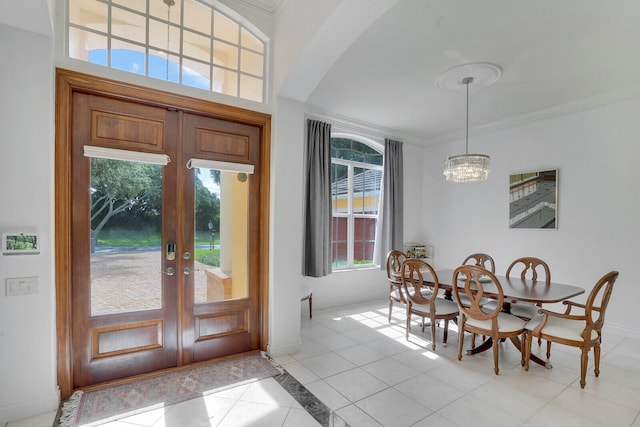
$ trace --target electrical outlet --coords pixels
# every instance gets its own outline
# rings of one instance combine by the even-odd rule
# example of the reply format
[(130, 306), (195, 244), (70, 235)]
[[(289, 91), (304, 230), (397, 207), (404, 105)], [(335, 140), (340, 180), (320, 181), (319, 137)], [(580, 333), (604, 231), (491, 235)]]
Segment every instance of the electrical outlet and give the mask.
[(38, 294), (38, 277), (22, 277), (18, 278), (5, 278), (5, 291), (6, 296), (14, 296), (34, 294)]

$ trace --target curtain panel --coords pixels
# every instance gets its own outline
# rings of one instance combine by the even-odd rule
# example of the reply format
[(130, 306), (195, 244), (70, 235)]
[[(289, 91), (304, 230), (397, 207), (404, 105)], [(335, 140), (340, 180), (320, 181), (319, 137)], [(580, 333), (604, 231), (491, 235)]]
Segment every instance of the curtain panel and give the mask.
[(381, 215), (381, 235), (379, 240), (380, 244), (380, 261), (381, 268), (385, 268), (384, 261), (388, 252), (393, 249), (403, 250), (403, 155), (402, 142), (389, 139), (385, 139), (385, 146), (383, 170), (383, 191)]
[(305, 184), (304, 209), (303, 276), (320, 277), (330, 274), (332, 270), (331, 245), (332, 212), (331, 195), (331, 124), (309, 119), (307, 123), (307, 137), (305, 153)]

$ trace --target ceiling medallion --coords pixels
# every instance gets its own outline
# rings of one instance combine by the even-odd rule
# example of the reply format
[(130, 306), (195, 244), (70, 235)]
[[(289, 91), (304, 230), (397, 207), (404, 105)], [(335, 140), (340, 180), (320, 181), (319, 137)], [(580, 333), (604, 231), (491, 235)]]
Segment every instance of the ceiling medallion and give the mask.
[(502, 69), (497, 65), (490, 63), (479, 62), (477, 63), (464, 64), (452, 68), (444, 72), (436, 81), (436, 85), (441, 89), (447, 91), (457, 91), (466, 90), (466, 86), (462, 81), (468, 77), (472, 77), (473, 81), (468, 84), (469, 89), (476, 89), (488, 87), (495, 83), (500, 77), (502, 73)]

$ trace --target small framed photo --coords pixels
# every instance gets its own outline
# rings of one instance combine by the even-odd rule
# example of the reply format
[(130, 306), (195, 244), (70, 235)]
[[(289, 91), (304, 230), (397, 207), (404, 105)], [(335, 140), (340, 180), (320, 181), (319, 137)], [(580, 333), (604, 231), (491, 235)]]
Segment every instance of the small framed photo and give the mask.
[(39, 247), (40, 241), (37, 233), (17, 232), (2, 233), (2, 253), (6, 255), (17, 254), (37, 254), (40, 252)]

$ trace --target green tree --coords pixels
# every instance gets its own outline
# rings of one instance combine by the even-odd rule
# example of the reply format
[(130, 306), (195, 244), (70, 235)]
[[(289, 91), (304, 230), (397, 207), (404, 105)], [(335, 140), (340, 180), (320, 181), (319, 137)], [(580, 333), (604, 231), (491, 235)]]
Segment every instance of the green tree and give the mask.
[(205, 187), (200, 179), (196, 175), (196, 210), (195, 214), (196, 220), (195, 228), (199, 231), (205, 231), (209, 230), (209, 220), (212, 224), (212, 231), (220, 231), (220, 200), (216, 194), (210, 192), (208, 188)]
[[(161, 228), (162, 200), (162, 180), (163, 166), (148, 164), (115, 160), (91, 158), (91, 184), (92, 188), (91, 221), (92, 231), (95, 237), (109, 223), (111, 227), (121, 225), (125, 228), (129, 228), (133, 226), (153, 226), (157, 231)], [(197, 170), (196, 179), (196, 204), (195, 209), (196, 219), (195, 230), (204, 231), (209, 231), (208, 222), (212, 221), (213, 231), (219, 231), (220, 213), (220, 200), (216, 194), (209, 191), (203, 184), (199, 177), (199, 170)], [(216, 183), (220, 182), (219, 171), (210, 170), (211, 175)]]
[(92, 188), (91, 207), (91, 223), (94, 236), (115, 216), (122, 212), (129, 211), (148, 217), (159, 217), (161, 212), (162, 166), (141, 163), (91, 158), (91, 184)]

